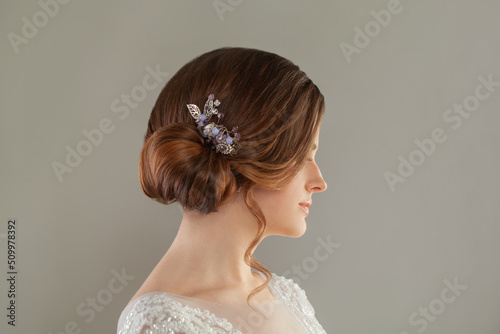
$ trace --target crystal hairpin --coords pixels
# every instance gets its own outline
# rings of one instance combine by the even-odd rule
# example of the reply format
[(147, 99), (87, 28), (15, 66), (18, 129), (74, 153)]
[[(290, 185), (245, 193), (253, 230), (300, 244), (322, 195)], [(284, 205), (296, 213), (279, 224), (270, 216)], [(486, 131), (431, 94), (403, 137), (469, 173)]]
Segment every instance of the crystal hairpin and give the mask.
[[(224, 117), (224, 113), (219, 113), (215, 107), (221, 105), (219, 100), (214, 100), (214, 94), (210, 94), (205, 104), (203, 114), (195, 104), (186, 104), (192, 116), (197, 124), (198, 129), (207, 142), (212, 144), (212, 148), (221, 153), (232, 156), (236, 155), (241, 146), (238, 142), (241, 136), (238, 132), (238, 126), (232, 127), (232, 131), (227, 130), (222, 124), (218, 124), (220, 120)], [(218, 116), (217, 124), (213, 122), (209, 122), (211, 117), (215, 114)]]

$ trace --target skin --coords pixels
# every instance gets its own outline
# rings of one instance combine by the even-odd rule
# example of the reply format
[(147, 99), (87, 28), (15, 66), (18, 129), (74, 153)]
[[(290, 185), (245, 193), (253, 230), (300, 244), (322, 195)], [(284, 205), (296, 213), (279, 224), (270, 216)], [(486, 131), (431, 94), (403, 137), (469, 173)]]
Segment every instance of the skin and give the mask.
[[(179, 230), (171, 246), (141, 287), (131, 300), (145, 293), (155, 291), (163, 291), (184, 296), (215, 302), (229, 304), (245, 304), (248, 294), (265, 280), (256, 273), (252, 273), (250, 267), (243, 261), (245, 250), (258, 231), (255, 218), (246, 208), (242, 193), (236, 193), (221, 206), (219, 211), (205, 215), (185, 210)], [(255, 189), (254, 195), (266, 218), (268, 226), (262, 239), (270, 235), (279, 235), (297, 238), (306, 232), (306, 212), (297, 204), (311, 200), (313, 193), (326, 190), (327, 186), (315, 161), (316, 148), (310, 155), (305, 166), (287, 186), (280, 190)], [(268, 287), (250, 299), (253, 302), (269, 301), (274, 299)], [(319, 130), (314, 142), (319, 147)]]

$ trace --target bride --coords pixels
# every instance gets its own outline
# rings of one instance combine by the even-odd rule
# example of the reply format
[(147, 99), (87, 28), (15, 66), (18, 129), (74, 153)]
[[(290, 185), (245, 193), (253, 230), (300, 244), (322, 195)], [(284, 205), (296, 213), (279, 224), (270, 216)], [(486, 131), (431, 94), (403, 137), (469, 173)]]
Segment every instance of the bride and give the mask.
[(319, 132), (324, 113), (324, 98), (315, 84), (292, 62), (276, 54), (254, 49), (225, 47), (205, 53), (185, 64), (170, 80), (162, 90), (151, 113), (140, 156), (139, 173), (141, 188), (147, 196), (163, 204), (179, 203), (184, 210), (179, 230), (169, 249), (124, 309), (119, 319), (117, 333), (325, 333), (318, 321), (303, 289), (291, 280), (273, 273), (253, 257), (254, 250), (265, 237), (273, 234), (295, 238), (304, 235), (313, 193), (326, 190), (327, 185), (314, 158), (319, 146)]

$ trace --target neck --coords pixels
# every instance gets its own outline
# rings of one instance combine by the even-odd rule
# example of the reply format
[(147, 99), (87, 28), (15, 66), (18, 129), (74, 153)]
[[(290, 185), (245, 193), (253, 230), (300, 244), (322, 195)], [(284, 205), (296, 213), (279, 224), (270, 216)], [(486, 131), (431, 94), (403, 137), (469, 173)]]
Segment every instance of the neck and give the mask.
[(249, 211), (244, 202), (242, 194), (237, 193), (221, 206), (218, 212), (205, 215), (185, 210), (178, 233), (171, 246), (161, 261), (173, 270), (172, 274), (183, 280), (183, 286), (190, 287), (196, 286), (198, 291), (215, 291), (223, 289), (243, 288), (252, 290), (255, 286), (256, 276), (251, 272), (251, 268), (244, 261), (244, 254), (257, 232), (257, 224), (256, 219)]

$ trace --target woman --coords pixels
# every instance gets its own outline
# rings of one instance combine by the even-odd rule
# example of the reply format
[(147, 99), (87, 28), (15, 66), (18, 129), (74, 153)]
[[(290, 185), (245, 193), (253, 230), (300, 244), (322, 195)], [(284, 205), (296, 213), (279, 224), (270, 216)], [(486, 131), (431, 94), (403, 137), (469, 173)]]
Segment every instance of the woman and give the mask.
[(251, 255), (264, 237), (271, 235), (298, 237), (305, 233), (307, 216), (313, 193), (326, 190), (327, 186), (314, 159), (319, 143), (319, 133), (324, 111), (324, 97), (312, 81), (294, 63), (275, 54), (249, 48), (221, 48), (206, 53), (192, 60), (181, 68), (163, 88), (151, 113), (139, 164), (140, 185), (146, 195), (164, 204), (177, 202), (185, 209), (177, 236), (166, 253), (123, 311), (118, 323), (118, 333), (325, 333), (314, 315), (314, 310), (302, 289), (291, 280), (272, 273)]

